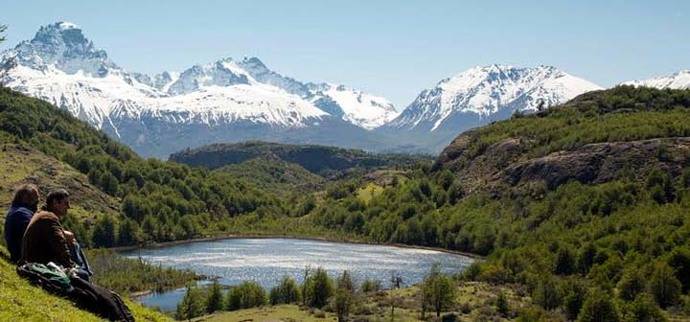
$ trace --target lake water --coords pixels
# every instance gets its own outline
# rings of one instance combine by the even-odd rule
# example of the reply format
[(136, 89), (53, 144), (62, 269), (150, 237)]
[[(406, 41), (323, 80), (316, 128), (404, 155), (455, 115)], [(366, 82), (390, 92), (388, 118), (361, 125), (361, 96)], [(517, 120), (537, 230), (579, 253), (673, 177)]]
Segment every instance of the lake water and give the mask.
[[(268, 290), (277, 285), (283, 276), (288, 275), (293, 277), (301, 283), (305, 267), (324, 267), (333, 278), (339, 276), (344, 270), (348, 270), (356, 283), (360, 283), (367, 278), (381, 281), (383, 287), (388, 288), (392, 272), (401, 276), (405, 285), (415, 284), (421, 281), (434, 263), (438, 263), (442, 271), (448, 273), (457, 273), (471, 264), (473, 260), (466, 256), (430, 250), (374, 245), (369, 245), (280, 238), (252, 239), (227, 239), (214, 241), (190, 243), (162, 248), (136, 250), (122, 253), (126, 257), (141, 257), (150, 263), (183, 269), (190, 269), (200, 274), (219, 277), (219, 283), (226, 285), (235, 285), (247, 280), (256, 281)], [(184, 294), (184, 288), (160, 294), (152, 294), (139, 298), (140, 302), (148, 306), (158, 307), (165, 311), (173, 311)]]

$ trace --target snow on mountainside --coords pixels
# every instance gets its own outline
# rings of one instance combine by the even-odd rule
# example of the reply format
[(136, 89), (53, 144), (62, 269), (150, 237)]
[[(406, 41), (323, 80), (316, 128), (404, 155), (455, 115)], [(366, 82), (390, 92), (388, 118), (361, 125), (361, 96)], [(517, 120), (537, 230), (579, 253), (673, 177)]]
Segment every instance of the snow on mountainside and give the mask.
[[(395, 119), (386, 126), (392, 128), (402, 128), (435, 131), (441, 128), (453, 128), (458, 117), (475, 119), (477, 124), (495, 119), (509, 117), (514, 111), (535, 111), (540, 104), (547, 107), (561, 103), (587, 91), (601, 89), (601, 87), (583, 79), (575, 77), (550, 66), (543, 66), (529, 68), (500, 65), (476, 67), (450, 78), (444, 79), (433, 88), (425, 90)], [(458, 132), (464, 129), (454, 129)]]
[(327, 84), (321, 84), (311, 85), (312, 93), (311, 101), (318, 107), (332, 115), (339, 116), (344, 120), (361, 127), (370, 130), (383, 125), (396, 117), (398, 113), (391, 102), (382, 97), (375, 96), (341, 85)]
[[(40, 98), (67, 110), (81, 119), (118, 137), (136, 140), (136, 144), (142, 143), (174, 145), (162, 133), (174, 127), (188, 135), (203, 135), (204, 129), (215, 127), (241, 127), (245, 133), (236, 133), (238, 138), (249, 133), (262, 137), (271, 137), (277, 140), (310, 140), (300, 133), (286, 132), (300, 139), (277, 134), (277, 128), (294, 129), (327, 125), (349, 133), (340, 133), (341, 141), (350, 135), (360, 137), (357, 128), (369, 130), (382, 124), (393, 117), (396, 110), (384, 99), (340, 86), (323, 84), (303, 83), (270, 70), (257, 58), (246, 58), (240, 61), (227, 58), (203, 65), (195, 65), (180, 73), (166, 72), (153, 76), (126, 71), (110, 60), (105, 51), (98, 49), (82, 33), (81, 29), (72, 23), (60, 22), (40, 28), (32, 40), (23, 42), (2, 54), (0, 62), (0, 83), (31, 96)], [(331, 111), (325, 111), (318, 106), (327, 100)], [(222, 134), (222, 139), (230, 141), (233, 137), (231, 132)], [(139, 152), (146, 154), (146, 146), (141, 144)], [(220, 140), (219, 134), (207, 140)], [(336, 122), (344, 122), (355, 126), (340, 125)], [(332, 138), (321, 138), (328, 143)]]
[(662, 76), (649, 79), (645, 80), (638, 80), (630, 81), (622, 83), (624, 85), (643, 86), (648, 87), (652, 87), (662, 89), (690, 89), (690, 70), (682, 70), (682, 71), (666, 76)]

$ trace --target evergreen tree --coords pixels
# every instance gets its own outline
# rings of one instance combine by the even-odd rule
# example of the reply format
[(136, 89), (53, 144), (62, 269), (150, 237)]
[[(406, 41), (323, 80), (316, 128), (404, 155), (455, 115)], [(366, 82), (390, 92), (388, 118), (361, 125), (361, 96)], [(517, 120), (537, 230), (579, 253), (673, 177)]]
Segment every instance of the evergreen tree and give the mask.
[(593, 289), (588, 295), (578, 316), (577, 322), (615, 322), (619, 321), (619, 315), (609, 293), (598, 289)]
[(118, 240), (118, 245), (125, 246), (137, 245), (143, 241), (143, 238), (141, 230), (138, 224), (133, 220), (128, 218), (124, 218), (121, 223), (118, 230), (118, 235), (117, 242)]
[(536, 288), (533, 295), (534, 302), (542, 307), (547, 310), (551, 310), (556, 308), (560, 305), (561, 301), (560, 295), (554, 278), (549, 276), (545, 276), (540, 279)]
[(686, 246), (676, 248), (672, 251), (668, 259), (668, 265), (674, 269), (676, 278), (681, 282), (682, 286), (682, 292), (687, 294), (690, 289), (690, 249)]
[(456, 288), (452, 279), (448, 276), (440, 272), (439, 264), (434, 264), (431, 269), (430, 272), (425, 279), (422, 286), (423, 300), (423, 310), (427, 305), (434, 309), (438, 318), (440, 316), (441, 311), (450, 307), (455, 301)]
[(298, 303), (301, 299), (301, 294), (300, 290), (295, 281), (292, 277), (285, 275), (279, 285), (271, 289), (270, 294), (270, 302), (272, 305), (281, 304)]
[(556, 258), (554, 269), (554, 273), (558, 275), (569, 275), (574, 273), (576, 269), (576, 261), (575, 256), (572, 250), (568, 247), (561, 247), (558, 252)]
[(572, 279), (565, 282), (562, 293), (563, 295), (563, 304), (567, 319), (572, 321), (577, 319), (579, 313), (585, 300), (587, 295), (587, 291), (585, 285), (577, 280)]
[(342, 288), (338, 288), (335, 293), (333, 306), (339, 322), (346, 321), (347, 320), (352, 303), (352, 296), (347, 290)]
[(650, 295), (646, 294), (640, 294), (629, 306), (629, 312), (631, 316), (631, 321), (659, 322), (663, 322), (667, 321), (660, 309)]
[(93, 229), (92, 237), (93, 245), (96, 247), (114, 247), (116, 239), (115, 224), (114, 220), (109, 215), (105, 215), (100, 218), (96, 223)]
[(191, 319), (202, 315), (205, 311), (204, 304), (204, 299), (202, 294), (200, 290), (195, 286), (188, 286), (185, 294), (181, 302), (177, 306), (176, 315), (176, 319), (181, 320), (187, 319)]
[(257, 283), (253, 281), (245, 281), (239, 285), (231, 288), (227, 293), (226, 306), (228, 310), (236, 310), (260, 306), (266, 304), (266, 295), (264, 289)]
[(663, 262), (660, 262), (655, 265), (654, 270), (650, 278), (648, 286), (650, 292), (658, 304), (663, 308), (676, 304), (680, 298), (682, 285), (675, 276), (673, 269)]
[(645, 282), (642, 276), (637, 269), (630, 269), (625, 272), (618, 283), (619, 297), (626, 301), (632, 301), (636, 299), (638, 295), (644, 291), (645, 287)]
[(206, 305), (206, 310), (209, 314), (223, 309), (223, 295), (221, 290), (220, 285), (216, 279), (212, 285), (208, 294)]
[(319, 267), (309, 277), (304, 283), (306, 284), (306, 293), (303, 294), (309, 306), (317, 308), (321, 308), (327, 304), (330, 297), (334, 294), (334, 290), (331, 279), (329, 278), (325, 269)]
[(510, 310), (509, 304), (506, 296), (504, 292), (500, 292), (496, 300), (496, 309), (499, 314), (504, 317), (508, 317)]

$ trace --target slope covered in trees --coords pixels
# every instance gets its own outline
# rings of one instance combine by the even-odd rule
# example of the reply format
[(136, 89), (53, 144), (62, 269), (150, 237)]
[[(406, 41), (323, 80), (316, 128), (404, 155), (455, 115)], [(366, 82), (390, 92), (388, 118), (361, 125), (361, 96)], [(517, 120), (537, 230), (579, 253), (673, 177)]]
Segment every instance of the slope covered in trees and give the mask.
[[(226, 173), (214, 173), (178, 164), (151, 159), (146, 160), (139, 157), (128, 148), (110, 139), (104, 134), (49, 104), (0, 87), (0, 142), (5, 150), (24, 150), (29, 151), (47, 164), (55, 164), (74, 173), (80, 172), (88, 178), (86, 185), (98, 187), (102, 192), (88, 195), (76, 194), (74, 202), (78, 208), (87, 209), (94, 220), (67, 220), (66, 225), (77, 233), (81, 240), (89, 246), (108, 247), (118, 245), (134, 245), (146, 240), (163, 241), (193, 238), (202, 234), (221, 230), (222, 223), (232, 217), (253, 212), (261, 208), (266, 213), (283, 213), (282, 202), (273, 195), (255, 187), (251, 184)], [(32, 181), (33, 172), (18, 173), (12, 164), (21, 165), (25, 160), (8, 161), (8, 167), (16, 178), (13, 182)], [(8, 202), (12, 187), (6, 187), (3, 201)], [(47, 184), (40, 187), (46, 190), (56, 185)], [(3, 157), (13, 153), (3, 153)], [(15, 158), (24, 158), (15, 154)]]
[(406, 177), (379, 191), (368, 200), (363, 200), (357, 185), (346, 185), (329, 194), (307, 215), (318, 225), (378, 241), (442, 247), (488, 255), (488, 260), (468, 270), (465, 277), (494, 283), (517, 283), (524, 286), (534, 301), (545, 309), (561, 312), (564, 318), (588, 321), (602, 313), (596, 310), (611, 309), (616, 319), (634, 321), (662, 306), (669, 315), (687, 315), (690, 265), (690, 150), (687, 143), (690, 135), (690, 91), (619, 87), (609, 90), (585, 94), (562, 106), (531, 116), (516, 115), (510, 120), (495, 123), (460, 135), (442, 154), (433, 167), (422, 166)]
[(370, 170), (378, 168), (409, 165), (425, 158), (421, 156), (412, 156), (392, 154), (374, 154), (359, 150), (316, 145), (295, 145), (254, 141), (232, 144), (214, 144), (192, 149), (188, 149), (171, 155), (170, 160), (194, 166), (201, 166), (211, 169), (215, 169), (228, 165), (237, 164), (260, 157), (276, 160), (281, 160), (285, 162), (298, 165), (315, 174), (326, 177), (335, 176), (356, 170)]

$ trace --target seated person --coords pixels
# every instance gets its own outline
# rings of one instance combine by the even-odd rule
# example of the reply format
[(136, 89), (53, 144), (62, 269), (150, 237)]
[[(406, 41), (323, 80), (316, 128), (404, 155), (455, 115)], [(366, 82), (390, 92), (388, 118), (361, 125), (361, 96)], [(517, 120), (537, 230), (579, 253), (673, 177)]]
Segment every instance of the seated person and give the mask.
[(65, 189), (60, 189), (50, 193), (47, 197), (46, 207), (34, 215), (29, 224), (23, 237), (22, 250), (22, 262), (33, 262), (46, 264), (51, 261), (68, 269), (74, 269), (79, 276), (87, 280), (92, 275), (85, 258), (81, 250), (72, 233), (64, 230), (60, 223), (60, 219), (65, 217), (70, 206), (69, 201), (69, 194)]
[(4, 235), (7, 247), (10, 254), (10, 258), (13, 263), (18, 262), (21, 257), (22, 238), (33, 215), (36, 212), (39, 198), (38, 188), (32, 184), (23, 184), (16, 189), (11, 205), (5, 218)]

